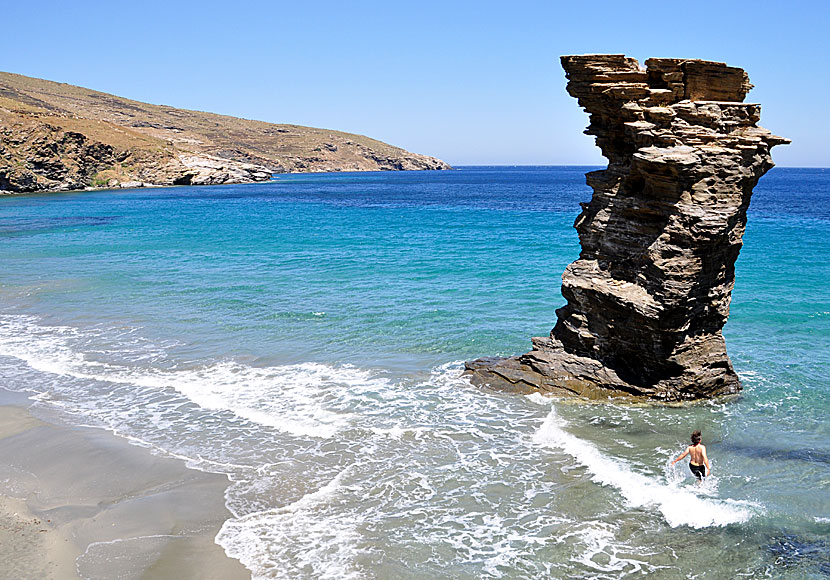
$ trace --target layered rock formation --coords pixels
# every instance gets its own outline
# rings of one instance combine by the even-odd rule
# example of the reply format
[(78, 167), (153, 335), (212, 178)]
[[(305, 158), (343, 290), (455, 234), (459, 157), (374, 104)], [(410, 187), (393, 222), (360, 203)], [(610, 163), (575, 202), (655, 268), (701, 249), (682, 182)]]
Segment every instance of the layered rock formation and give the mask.
[(67, 190), (100, 187), (155, 185), (239, 183), (268, 180), (273, 173), (293, 172), (451, 169), (449, 165), (435, 158), (413, 153), (364, 136), (294, 125), (280, 125), (138, 102), (80, 87), (0, 72), (0, 193)]
[(13, 118), (7, 111), (0, 110), (0, 193), (79, 190), (89, 187), (139, 187), (153, 185), (201, 185), (225, 183), (244, 183), (269, 180), (273, 174), (267, 167), (199, 153), (195, 154), (162, 147), (148, 150), (143, 143), (125, 147), (98, 140), (87, 133), (69, 129), (38, 119)]
[(735, 274), (734, 265), (740, 250), (752, 191), (761, 176), (773, 166), (769, 152), (773, 146), (790, 142), (758, 126), (760, 105), (741, 102), (752, 87), (744, 70), (715, 62), (679, 59), (648, 59), (642, 69), (636, 60), (620, 55), (562, 56), (569, 92), (590, 115), (588, 130), (609, 162), (607, 169), (586, 174), (594, 193), (575, 223), (581, 243), (580, 257), (564, 270), (562, 292), (568, 303), (557, 311), (558, 320), (549, 337), (532, 338), (533, 351), (508, 359), (480, 359), (466, 364), (473, 382), (517, 389), (540, 389), (598, 397), (624, 395), (672, 400), (692, 399), (734, 393), (742, 387), (728, 357), (721, 331), (727, 319)]

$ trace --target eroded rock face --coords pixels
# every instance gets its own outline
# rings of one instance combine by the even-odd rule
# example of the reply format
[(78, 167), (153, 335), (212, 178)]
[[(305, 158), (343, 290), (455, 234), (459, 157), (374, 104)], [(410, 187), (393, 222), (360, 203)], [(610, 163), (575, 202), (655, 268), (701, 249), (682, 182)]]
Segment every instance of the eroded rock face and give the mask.
[(65, 130), (47, 123), (31, 122), (25, 125), (15, 125), (4, 122), (4, 117), (0, 114), (0, 194), (6, 191), (38, 191), (47, 189), (60, 190), (83, 189), (89, 182), (89, 176), (117, 161), (117, 152), (110, 146), (90, 140), (83, 134)]
[[(267, 167), (204, 154), (171, 153), (162, 151), (152, 154), (117, 149), (110, 145), (95, 141), (83, 134), (66, 130), (44, 123), (33, 121), (25, 125), (0, 125), (0, 193), (79, 190), (92, 185), (100, 187), (140, 187), (154, 185), (203, 185), (229, 183), (246, 183), (270, 180), (272, 173)], [(126, 166), (133, 168), (130, 172), (122, 170)], [(121, 170), (117, 174), (113, 168)]]
[(751, 86), (745, 71), (721, 63), (679, 59), (648, 59), (644, 70), (636, 60), (620, 55), (563, 56), (561, 60), (569, 81), (567, 90), (591, 116), (588, 130), (609, 162), (608, 169), (587, 173), (587, 182), (595, 192), (575, 222), (581, 245), (580, 258), (568, 266), (563, 275), (562, 293), (568, 303), (557, 311), (558, 320), (549, 337), (532, 338), (533, 351), (510, 359), (480, 359), (466, 364), (473, 382), (524, 390), (537, 389), (567, 392), (588, 396), (629, 395), (671, 400), (690, 399), (735, 393), (742, 387), (729, 359), (721, 331), (727, 319), (734, 280), (734, 265), (740, 251), (751, 193), (759, 178), (773, 166), (770, 147), (790, 141), (757, 126), (761, 106), (742, 102)]

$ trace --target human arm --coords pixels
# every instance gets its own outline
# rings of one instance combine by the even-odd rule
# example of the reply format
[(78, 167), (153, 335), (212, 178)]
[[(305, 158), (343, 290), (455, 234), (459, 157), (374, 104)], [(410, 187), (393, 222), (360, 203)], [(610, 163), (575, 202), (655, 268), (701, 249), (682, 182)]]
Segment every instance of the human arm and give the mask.
[(702, 453), (703, 458), (703, 462), (706, 467), (708, 471), (707, 476), (711, 475), (711, 469), (706, 450), (705, 446), (703, 446)]
[(689, 448), (687, 447), (682, 454), (679, 455), (676, 459), (672, 461), (672, 465), (676, 464), (679, 461), (685, 457), (689, 452)]

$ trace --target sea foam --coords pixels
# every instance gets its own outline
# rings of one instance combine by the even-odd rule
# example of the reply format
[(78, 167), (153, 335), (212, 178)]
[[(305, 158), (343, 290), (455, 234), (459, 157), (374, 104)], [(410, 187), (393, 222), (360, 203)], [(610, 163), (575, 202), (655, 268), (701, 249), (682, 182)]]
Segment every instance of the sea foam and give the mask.
[(346, 394), (352, 387), (381, 390), (389, 381), (374, 375), (371, 371), (347, 365), (331, 365), (313, 362), (267, 367), (254, 367), (233, 361), (222, 361), (196, 367), (167, 370), (152, 367), (96, 361), (73, 349), (72, 341), (85, 339), (77, 329), (61, 326), (42, 326), (31, 316), (6, 316), (0, 319), (0, 353), (25, 361), (34, 370), (61, 376), (128, 385), (163, 393), (172, 389), (203, 409), (211, 411), (228, 411), (240, 418), (299, 437), (330, 438), (350, 424), (350, 403)]
[(550, 411), (539, 429), (533, 436), (533, 441), (542, 446), (561, 449), (590, 471), (592, 481), (617, 489), (630, 507), (656, 507), (671, 527), (686, 526), (701, 528), (741, 523), (750, 519), (757, 507), (746, 501), (707, 499), (702, 498), (695, 492), (634, 471), (631, 466), (621, 460), (606, 456), (592, 443), (579, 439), (564, 430), (565, 422), (559, 417), (555, 408)]
[(238, 559), (252, 571), (254, 578), (314, 577), (323, 580), (350, 580), (364, 577), (354, 564), (360, 538), (357, 528), (358, 521), (353, 514), (343, 513), (329, 506), (336, 498), (342, 487), (342, 480), (350, 468), (346, 468), (324, 486), (283, 507), (253, 513), (226, 521), (215, 539), (230, 556)]

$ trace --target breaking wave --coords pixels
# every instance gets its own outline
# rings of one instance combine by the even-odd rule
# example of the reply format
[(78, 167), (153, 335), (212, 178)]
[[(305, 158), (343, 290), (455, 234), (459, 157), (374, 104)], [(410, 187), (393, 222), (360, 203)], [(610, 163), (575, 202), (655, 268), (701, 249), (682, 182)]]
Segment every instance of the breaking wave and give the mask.
[(656, 507), (671, 527), (688, 526), (695, 528), (722, 526), (744, 522), (751, 518), (757, 507), (749, 502), (728, 499), (722, 500), (701, 498), (695, 491), (636, 472), (626, 462), (606, 456), (593, 444), (575, 437), (564, 430), (565, 423), (553, 407), (533, 438), (534, 443), (547, 447), (561, 449), (590, 471), (592, 480), (602, 485), (615, 488), (631, 507)]

